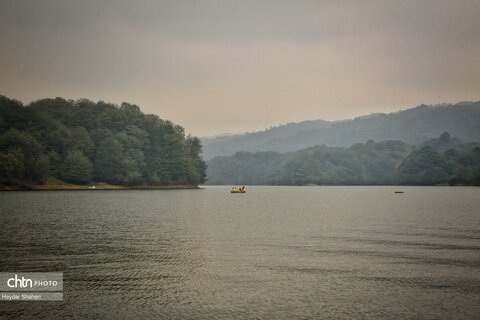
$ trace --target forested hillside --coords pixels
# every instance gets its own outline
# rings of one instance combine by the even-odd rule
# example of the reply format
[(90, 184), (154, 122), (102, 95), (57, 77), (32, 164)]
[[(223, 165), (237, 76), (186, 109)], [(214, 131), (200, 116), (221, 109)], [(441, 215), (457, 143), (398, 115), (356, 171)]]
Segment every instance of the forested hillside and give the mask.
[(389, 114), (374, 114), (349, 120), (330, 122), (320, 120), (300, 122), (272, 128), (259, 132), (225, 137), (207, 138), (202, 140), (204, 145), (203, 152), (204, 159), (208, 160), (217, 156), (232, 155), (239, 151), (257, 152), (261, 151), (290, 152), (318, 145), (348, 147), (356, 143), (363, 143), (371, 139), (375, 141), (398, 140), (410, 144), (417, 144), (422, 141), (438, 137), (442, 132), (447, 131), (453, 136), (466, 141), (480, 141), (480, 102), (462, 102), (453, 105), (447, 104), (431, 106), (423, 105), (403, 111)]
[(45, 183), (51, 177), (66, 182), (80, 184), (99, 182), (122, 185), (152, 184), (157, 185), (180, 184), (196, 184), (204, 182), (206, 166), (200, 155), (201, 151), (201, 144), (198, 138), (185, 135), (183, 128), (155, 115), (146, 115), (141, 112), (138, 106), (126, 103), (119, 106), (101, 101), (97, 103), (84, 99), (76, 101), (59, 98), (38, 100), (25, 106), (20, 102), (0, 95), (0, 185), (21, 185)]
[(449, 184), (454, 185), (480, 185), (480, 143), (463, 143), (460, 139), (452, 138), (445, 132), (437, 138), (429, 140), (418, 146), (409, 145), (401, 141), (391, 141), (375, 142), (370, 140), (365, 143), (359, 143), (347, 148), (339, 147), (316, 146), (290, 153), (262, 152), (253, 153), (247, 152), (239, 152), (229, 157), (217, 157), (208, 161), (207, 184), (306, 185), (310, 184), (325, 185), (390, 185), (394, 184), (421, 185)]

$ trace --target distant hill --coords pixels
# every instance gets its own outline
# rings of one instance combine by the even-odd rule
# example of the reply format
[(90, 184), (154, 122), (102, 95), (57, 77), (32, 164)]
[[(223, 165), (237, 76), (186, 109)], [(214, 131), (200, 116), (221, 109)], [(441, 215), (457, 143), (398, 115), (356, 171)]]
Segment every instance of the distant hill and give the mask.
[(339, 147), (315, 146), (289, 153), (267, 152), (238, 152), (232, 156), (219, 156), (207, 162), (207, 184), (248, 185), (391, 185), (395, 184), (414, 185), (435, 185), (439, 184), (462, 185), (480, 185), (480, 142), (463, 143), (460, 139), (452, 137), (445, 131), (437, 138), (429, 140), (417, 146), (407, 144), (401, 141), (390, 141), (357, 143), (347, 148)]
[(437, 138), (442, 132), (447, 131), (453, 136), (466, 142), (473, 141), (480, 141), (480, 101), (475, 102), (462, 102), (455, 104), (429, 105), (422, 105), (403, 111), (387, 114), (379, 113), (362, 116), (355, 119), (331, 122), (320, 120), (306, 121), (278, 126), (258, 132), (202, 139), (203, 147), (203, 158), (208, 160), (218, 156), (230, 156), (239, 151), (257, 152), (261, 151), (290, 152), (318, 145), (345, 147), (358, 143), (363, 143), (370, 139), (375, 141), (396, 140), (415, 145), (431, 139)]

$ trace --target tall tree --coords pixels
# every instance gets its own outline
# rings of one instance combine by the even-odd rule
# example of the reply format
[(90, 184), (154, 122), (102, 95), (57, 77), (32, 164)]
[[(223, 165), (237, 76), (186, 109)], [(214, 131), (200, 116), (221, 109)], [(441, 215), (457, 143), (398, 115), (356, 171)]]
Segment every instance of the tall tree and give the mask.
[(433, 185), (446, 182), (448, 177), (446, 169), (447, 165), (445, 161), (438, 152), (429, 147), (425, 147), (421, 149), (413, 152), (405, 159), (400, 163), (397, 173), (397, 181), (401, 184), (424, 185)]
[(82, 151), (78, 150), (75, 150), (68, 153), (60, 170), (60, 175), (64, 181), (83, 184), (91, 181), (91, 175), (92, 167), (90, 162), (88, 158), (84, 155)]
[(123, 150), (121, 145), (116, 139), (112, 138), (107, 138), (101, 142), (98, 148), (96, 153), (94, 170), (95, 174), (95, 179), (98, 181), (103, 181), (111, 183), (122, 183), (124, 180), (125, 165), (123, 161)]

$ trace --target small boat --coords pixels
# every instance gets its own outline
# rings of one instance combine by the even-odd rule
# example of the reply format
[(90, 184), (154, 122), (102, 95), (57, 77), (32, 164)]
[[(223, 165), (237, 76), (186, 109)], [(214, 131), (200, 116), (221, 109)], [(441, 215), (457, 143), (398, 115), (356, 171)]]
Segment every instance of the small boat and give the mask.
[(393, 193), (404, 193), (404, 191), (396, 191)]
[(246, 190), (244, 186), (243, 187), (237, 188), (238, 187), (233, 187), (230, 192), (233, 193), (246, 193)]

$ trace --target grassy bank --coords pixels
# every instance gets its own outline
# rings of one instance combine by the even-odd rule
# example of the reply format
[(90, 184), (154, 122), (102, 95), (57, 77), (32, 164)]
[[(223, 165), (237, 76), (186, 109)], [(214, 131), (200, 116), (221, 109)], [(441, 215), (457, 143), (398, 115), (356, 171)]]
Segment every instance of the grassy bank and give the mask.
[(0, 191), (21, 191), (36, 190), (40, 191), (45, 190), (116, 190), (133, 190), (131, 189), (145, 190), (177, 189), (198, 189), (198, 185), (188, 184), (180, 184), (158, 185), (145, 184), (130, 186), (115, 185), (104, 183), (93, 183), (86, 185), (71, 184), (55, 179), (50, 179), (44, 184), (33, 184), (11, 185), (0, 185)]

